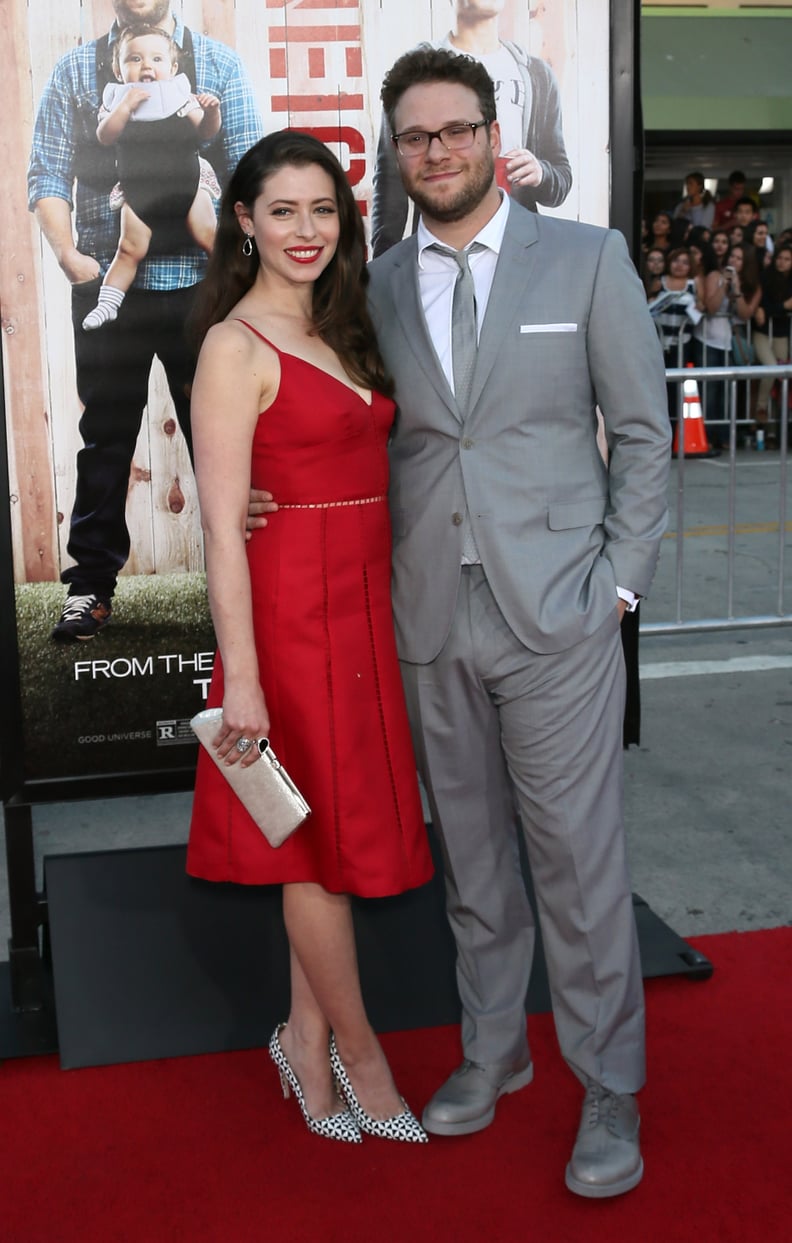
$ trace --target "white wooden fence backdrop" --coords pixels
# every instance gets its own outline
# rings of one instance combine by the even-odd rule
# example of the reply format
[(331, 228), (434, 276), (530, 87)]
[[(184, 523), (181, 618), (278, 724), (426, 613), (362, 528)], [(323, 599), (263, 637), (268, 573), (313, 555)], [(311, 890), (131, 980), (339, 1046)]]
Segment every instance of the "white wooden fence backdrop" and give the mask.
[[(76, 394), (68, 285), (26, 205), (26, 174), (35, 108), (53, 65), (64, 52), (107, 31), (114, 15), (111, 0), (0, 0), (0, 74), (5, 96), (0, 139), (0, 165), (4, 182), (3, 228), (0, 249), (0, 304), (12, 515), (15, 582), (55, 581), (67, 563), (66, 542), (74, 489), (80, 405)], [(396, 56), (421, 40), (442, 40), (452, 23), (453, 0), (174, 0), (174, 7), (188, 25), (237, 49), (251, 77), (266, 130), (290, 126), (315, 129), (335, 147), (349, 171), (365, 217), (369, 214), (381, 76)], [(500, 32), (551, 62), (561, 85), (566, 143), (575, 179), (572, 193), (557, 214), (606, 224), (608, 208), (609, 0), (506, 0)], [(127, 509), (133, 548), (125, 573), (145, 574), (202, 569), (202, 547), (193, 476), (159, 363), (151, 374), (148, 405), (131, 470)]]

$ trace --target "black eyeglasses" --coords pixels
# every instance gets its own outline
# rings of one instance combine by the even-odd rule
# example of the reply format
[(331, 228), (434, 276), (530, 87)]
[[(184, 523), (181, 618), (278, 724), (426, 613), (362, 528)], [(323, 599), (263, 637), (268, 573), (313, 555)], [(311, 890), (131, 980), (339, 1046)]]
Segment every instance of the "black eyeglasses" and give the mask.
[(438, 131), (413, 130), (392, 135), (392, 140), (401, 155), (407, 159), (425, 155), (434, 139), (438, 139), (447, 151), (458, 151), (468, 149), (472, 146), (478, 129), (491, 123), (485, 119), (477, 122), (462, 122), (447, 126)]

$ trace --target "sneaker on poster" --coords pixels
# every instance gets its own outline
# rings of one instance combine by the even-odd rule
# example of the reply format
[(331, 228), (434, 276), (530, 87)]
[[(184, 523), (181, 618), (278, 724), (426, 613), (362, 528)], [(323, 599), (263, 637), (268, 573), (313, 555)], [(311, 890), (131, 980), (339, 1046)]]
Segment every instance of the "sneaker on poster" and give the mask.
[(101, 598), (95, 594), (68, 596), (59, 620), (52, 632), (52, 639), (59, 641), (84, 640), (93, 638), (110, 620), (112, 610), (109, 599)]

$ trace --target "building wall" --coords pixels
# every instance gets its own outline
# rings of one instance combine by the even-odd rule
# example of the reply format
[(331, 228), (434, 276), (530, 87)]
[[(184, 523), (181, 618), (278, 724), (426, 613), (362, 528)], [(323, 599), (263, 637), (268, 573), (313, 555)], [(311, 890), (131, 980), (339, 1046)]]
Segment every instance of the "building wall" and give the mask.
[(777, 3), (752, 9), (748, 18), (744, 8), (697, 5), (695, 11), (643, 3), (641, 27), (641, 68), (643, 116), (646, 133), (646, 197), (654, 207), (666, 193), (672, 202), (681, 197), (684, 172), (698, 168), (709, 178), (718, 181), (718, 193), (724, 192), (729, 171), (740, 167), (748, 174), (750, 188), (757, 189), (765, 178), (773, 178), (773, 193), (762, 195), (762, 212), (774, 230), (792, 223), (792, 81), (789, 66), (792, 43), (792, 5), (781, 9)]

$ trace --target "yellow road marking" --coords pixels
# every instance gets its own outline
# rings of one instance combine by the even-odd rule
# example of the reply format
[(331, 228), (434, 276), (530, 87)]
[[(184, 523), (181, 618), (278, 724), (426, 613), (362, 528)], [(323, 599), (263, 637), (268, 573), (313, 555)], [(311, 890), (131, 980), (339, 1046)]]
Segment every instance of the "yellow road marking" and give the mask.
[[(769, 522), (767, 523), (737, 524), (735, 528), (735, 534), (778, 533), (779, 529), (779, 522)], [(689, 529), (684, 532), (683, 538), (688, 538), (706, 536), (724, 535), (728, 534), (728, 527), (725, 523), (720, 525), (701, 526)], [(788, 533), (792, 533), (792, 521), (786, 521), (784, 530)], [(676, 539), (676, 532), (665, 533), (663, 539)]]

